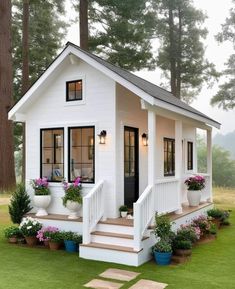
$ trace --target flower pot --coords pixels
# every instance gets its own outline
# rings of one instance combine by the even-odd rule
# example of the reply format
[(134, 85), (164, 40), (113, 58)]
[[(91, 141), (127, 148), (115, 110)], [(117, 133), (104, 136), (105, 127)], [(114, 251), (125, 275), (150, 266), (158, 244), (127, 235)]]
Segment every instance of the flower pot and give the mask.
[(59, 249), (61, 245), (61, 244), (62, 243), (58, 242), (49, 241), (49, 246), (50, 250), (54, 250), (52, 251), (56, 250), (60, 250)]
[(49, 248), (49, 240), (46, 240), (43, 242), (45, 247), (48, 248)]
[(154, 258), (157, 264), (160, 265), (169, 265), (171, 261), (172, 253), (170, 252), (166, 253), (160, 252), (156, 252), (155, 250), (154, 254)]
[(125, 211), (121, 211), (120, 214), (121, 212), (121, 217), (124, 218), (126, 218), (127, 217), (127, 213), (129, 212)]
[(77, 246), (76, 242), (75, 242), (71, 240), (64, 240), (65, 248), (66, 251), (69, 252), (77, 252)]
[(187, 257), (192, 255), (192, 250), (190, 249), (176, 249), (174, 252), (175, 255), (178, 256)]
[(45, 216), (49, 214), (47, 212), (46, 209), (49, 205), (51, 201), (51, 196), (49, 195), (35, 195), (34, 198), (34, 204), (36, 208), (37, 206), (38, 210), (36, 214), (36, 216)]
[(36, 246), (37, 244), (38, 238), (37, 240), (36, 236), (24, 236), (27, 244), (29, 246)]
[(66, 204), (66, 207), (70, 212), (69, 216), (68, 214), (68, 219), (78, 219), (78, 210), (81, 208), (81, 204), (78, 203), (73, 201), (68, 200)]
[(212, 221), (216, 226), (219, 230), (220, 229), (221, 223), (220, 219), (217, 219), (213, 218)]
[(189, 206), (196, 207), (194, 206), (199, 206), (201, 197), (201, 191), (197, 190), (188, 190), (187, 194), (187, 198), (188, 200)]
[(8, 238), (8, 242), (12, 244), (16, 244), (18, 241), (17, 237), (15, 236), (11, 236), (13, 237)]

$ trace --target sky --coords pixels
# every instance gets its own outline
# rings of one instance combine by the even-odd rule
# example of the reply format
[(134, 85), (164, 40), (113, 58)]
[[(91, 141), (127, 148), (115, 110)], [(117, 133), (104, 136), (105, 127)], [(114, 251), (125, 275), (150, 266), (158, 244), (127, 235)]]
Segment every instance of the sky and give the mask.
[[(208, 30), (208, 35), (205, 41), (206, 53), (206, 58), (211, 62), (215, 64), (218, 71), (222, 71), (225, 67), (224, 64), (227, 60), (229, 56), (233, 51), (231, 43), (218, 44), (214, 36), (221, 31), (221, 25), (229, 14), (229, 10), (232, 6), (232, 0), (194, 0), (194, 3), (197, 8), (202, 9), (206, 13), (208, 17), (205, 22), (205, 26)], [(202, 112), (221, 123), (221, 129), (219, 132), (216, 128), (213, 133), (220, 133), (225, 134), (235, 130), (235, 110), (227, 112), (219, 108), (210, 106), (210, 100), (213, 95), (215, 95), (218, 89), (218, 84), (216, 83), (212, 88), (208, 88), (206, 84), (204, 85), (200, 94), (197, 98), (191, 105)], [(158, 85), (161, 83), (161, 71), (157, 69), (154, 71), (146, 71), (146, 70), (138, 72), (136, 74)], [(79, 28), (77, 23), (71, 25), (68, 30), (67, 40), (79, 45)], [(76, 15), (69, 5), (70, 1), (67, 0), (67, 12), (70, 19), (74, 19)]]

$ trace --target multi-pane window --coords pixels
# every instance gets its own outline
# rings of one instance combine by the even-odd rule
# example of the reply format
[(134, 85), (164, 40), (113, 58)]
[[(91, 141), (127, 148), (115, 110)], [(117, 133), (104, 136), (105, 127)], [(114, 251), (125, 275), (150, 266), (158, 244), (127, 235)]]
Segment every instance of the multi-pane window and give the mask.
[(174, 139), (164, 138), (164, 176), (174, 176), (175, 174), (175, 141)]
[(77, 177), (81, 177), (81, 181), (84, 183), (94, 183), (94, 170), (95, 152), (94, 148), (95, 144), (94, 131), (94, 127), (76, 127), (74, 128), (69, 128), (69, 182), (73, 181)]
[(82, 100), (83, 96), (82, 95), (82, 80), (76, 80), (74, 81), (70, 81), (66, 82), (66, 101), (71, 101)]
[(64, 131), (61, 127), (57, 129), (42, 129), (41, 132), (41, 177), (47, 177), (49, 181), (62, 181), (64, 177)]
[(187, 169), (189, 170), (193, 170), (193, 142), (189, 142), (188, 140), (187, 145)]
[(137, 160), (136, 147), (138, 146), (135, 131), (136, 130), (128, 129), (126, 131), (125, 129), (125, 134), (124, 151), (125, 149), (124, 156), (124, 163), (125, 177), (132, 177), (136, 175), (137, 165)]

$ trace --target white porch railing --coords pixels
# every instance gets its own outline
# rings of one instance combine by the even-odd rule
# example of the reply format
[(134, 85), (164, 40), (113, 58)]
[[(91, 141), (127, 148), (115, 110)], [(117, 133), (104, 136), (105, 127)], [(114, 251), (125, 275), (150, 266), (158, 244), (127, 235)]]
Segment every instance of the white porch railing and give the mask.
[(211, 196), (212, 192), (211, 191), (211, 187), (210, 182), (211, 182), (210, 178), (211, 178), (209, 174), (202, 173), (198, 173), (198, 175), (204, 176), (205, 180), (205, 187), (202, 191), (202, 195), (201, 199), (202, 201), (206, 201), (210, 200), (211, 202)]
[(105, 218), (104, 214), (104, 194), (103, 187), (104, 181), (102, 180), (97, 183), (92, 189), (83, 199), (83, 244), (86, 244), (90, 243), (91, 237), (91, 233), (95, 228), (97, 224), (100, 220), (101, 218)]
[(160, 179), (156, 181), (155, 188), (155, 193), (156, 191), (155, 198), (155, 210), (159, 213), (167, 213), (175, 211), (179, 209), (179, 202), (180, 204), (179, 198), (181, 193), (179, 185), (179, 180), (174, 178), (167, 178), (165, 179)]
[(144, 235), (146, 230), (150, 224), (155, 213), (154, 208), (154, 192), (153, 187), (149, 185), (141, 195), (140, 197), (134, 205), (134, 249), (136, 250), (140, 250), (142, 249), (141, 245), (142, 239)]

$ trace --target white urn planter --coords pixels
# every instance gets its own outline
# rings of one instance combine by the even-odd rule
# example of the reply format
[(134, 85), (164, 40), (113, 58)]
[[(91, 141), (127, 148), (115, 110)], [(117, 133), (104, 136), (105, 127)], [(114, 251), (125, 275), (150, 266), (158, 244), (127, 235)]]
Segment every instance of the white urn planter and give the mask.
[(124, 218), (126, 218), (127, 217), (127, 213), (129, 212), (125, 211), (121, 211), (120, 214), (121, 212), (121, 217)]
[(38, 217), (43, 216), (47, 216), (48, 214), (46, 210), (48, 207), (51, 201), (51, 196), (49, 195), (35, 195), (34, 198), (34, 203), (35, 207), (39, 208), (38, 209), (36, 215)]
[(190, 206), (194, 207), (199, 206), (201, 198), (201, 191), (199, 190), (188, 190), (187, 195), (187, 197), (189, 205)]
[(68, 219), (76, 219), (80, 218), (78, 216), (78, 212), (82, 205), (80, 203), (68, 200), (66, 203), (66, 207), (70, 212), (69, 216), (68, 214)]

